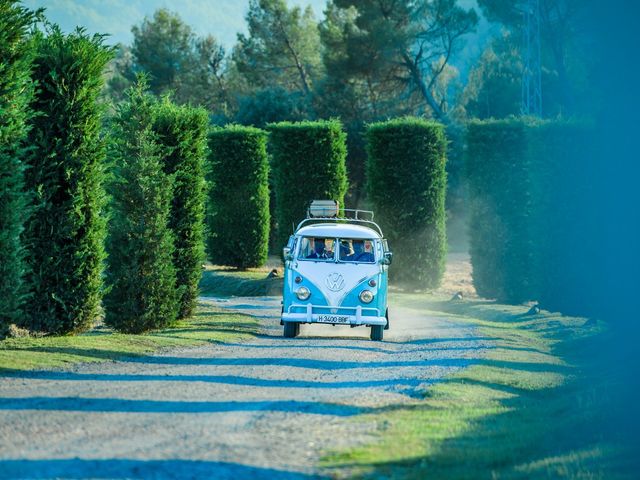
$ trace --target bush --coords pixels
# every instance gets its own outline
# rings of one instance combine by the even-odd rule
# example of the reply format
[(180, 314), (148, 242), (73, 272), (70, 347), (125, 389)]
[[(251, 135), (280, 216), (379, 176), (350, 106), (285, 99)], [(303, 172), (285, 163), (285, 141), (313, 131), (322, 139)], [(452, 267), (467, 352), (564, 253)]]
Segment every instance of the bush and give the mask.
[(103, 85), (103, 70), (112, 55), (112, 50), (104, 45), (102, 35), (88, 36), (81, 29), (66, 36), (55, 26), (47, 34), (37, 33), (34, 39), (36, 50), (32, 79), (39, 85), (31, 108), (37, 113), (32, 120), (28, 140), (31, 147), (26, 174), (26, 185), (33, 196), (33, 212), (26, 224), (24, 235), (28, 251), (29, 271), (27, 281), (31, 296), (26, 309), (30, 329), (60, 334), (87, 330), (99, 315), (103, 289), (102, 281), (106, 219), (104, 214), (105, 196), (103, 187), (105, 147), (101, 134), (102, 110), (97, 101)]
[(603, 174), (594, 170), (592, 140), (598, 137), (594, 128), (587, 123), (572, 121), (555, 121), (541, 123), (528, 130), (528, 155), (530, 159), (532, 211), (534, 219), (531, 233), (534, 259), (534, 270), (537, 283), (536, 297), (544, 308), (577, 315), (591, 315), (605, 313), (598, 311), (598, 302), (607, 303), (602, 297), (610, 278), (602, 272), (608, 259), (601, 250), (605, 234), (603, 227), (609, 214), (602, 207), (603, 198), (599, 185)]
[(527, 121), (516, 119), (492, 121), (475, 121), (469, 124), (467, 134), (467, 145), (466, 172), (469, 186), (470, 208), (470, 251), (473, 270), (472, 277), (478, 295), (511, 303), (518, 303), (535, 298), (536, 291), (530, 231), (533, 223), (531, 197), (530, 158), (528, 152)]
[(344, 197), (347, 190), (346, 151), (346, 136), (339, 121), (334, 120), (312, 122), (308, 121), (296, 123), (286, 122), (268, 125), (270, 134), (269, 147), (271, 151), (276, 203), (275, 208), (277, 224), (276, 245), (284, 246), (293, 228), (305, 217), (310, 202), (315, 199), (334, 199), (344, 206)]
[(270, 218), (269, 211), (268, 164), (266, 148), (267, 138), (266, 132), (255, 128), (231, 125), (223, 129), (216, 128), (210, 133), (211, 182), (212, 186), (210, 195), (208, 251), (210, 260), (216, 264), (233, 266), (239, 268), (259, 267), (266, 262), (268, 246)]
[(146, 82), (141, 81), (127, 92), (128, 101), (121, 105), (114, 120), (110, 156), (115, 168), (115, 178), (112, 188), (112, 219), (108, 247), (109, 254), (108, 281), (110, 289), (105, 298), (106, 317), (105, 322), (117, 330), (129, 333), (137, 333), (165, 327), (173, 322), (178, 314), (181, 291), (176, 288), (176, 270), (173, 263), (174, 239), (168, 224), (170, 218), (173, 187), (172, 178), (163, 172), (164, 161), (170, 152), (162, 144), (157, 134), (153, 129), (154, 99), (146, 90)]
[(447, 144), (443, 125), (416, 118), (401, 118), (369, 125), (367, 132), (367, 192), (379, 222), (394, 254), (394, 263), (391, 271), (395, 281), (423, 288), (434, 288), (440, 285), (444, 273), (446, 249), (445, 210), (446, 178), (445, 166)]
[(202, 264), (205, 260), (204, 233), (206, 187), (204, 170), (207, 145), (208, 115), (204, 109), (173, 105), (168, 99), (164, 99), (155, 110), (154, 129), (159, 136), (159, 140), (169, 151), (163, 165), (164, 173), (174, 178), (174, 190), (169, 225), (173, 232), (175, 241), (174, 264), (176, 271), (178, 288), (182, 290), (178, 318), (186, 318), (193, 314), (198, 294), (198, 283), (202, 275)]
[(575, 314), (593, 314), (602, 282), (599, 275), (604, 266), (596, 264), (602, 256), (597, 247), (602, 235), (594, 219), (605, 214), (585, 207), (593, 204), (597, 194), (593, 186), (598, 174), (589, 168), (589, 146), (595, 133), (586, 123), (561, 121), (534, 121), (530, 119), (511, 119), (496, 121), (472, 122), (468, 129), (467, 173), (471, 206), (470, 235), (474, 285), (480, 295), (511, 303), (520, 303), (527, 300), (539, 300), (544, 308)]
[(6, 335), (9, 324), (18, 322), (22, 316), (22, 309), (24, 298), (23, 280), (24, 270), (24, 251), (20, 237), (26, 220), (26, 196), (24, 190), (24, 169), (23, 158), (25, 154), (24, 142), (27, 132), (27, 121), (30, 115), (29, 104), (33, 95), (33, 85), (30, 79), (30, 71), (33, 51), (28, 43), (28, 30), (34, 19), (34, 13), (19, 6), (15, 0), (0, 0), (0, 256), (0, 340)]

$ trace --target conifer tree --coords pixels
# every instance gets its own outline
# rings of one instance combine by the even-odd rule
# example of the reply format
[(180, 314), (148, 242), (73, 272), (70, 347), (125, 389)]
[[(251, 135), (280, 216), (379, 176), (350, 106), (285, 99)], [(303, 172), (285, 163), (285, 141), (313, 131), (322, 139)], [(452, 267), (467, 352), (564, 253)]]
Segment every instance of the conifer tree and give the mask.
[(172, 176), (163, 173), (163, 165), (168, 153), (153, 128), (155, 100), (147, 91), (146, 82), (141, 78), (127, 93), (128, 100), (120, 106), (113, 123), (112, 142), (110, 158), (114, 165), (114, 179), (112, 187), (111, 229), (107, 245), (109, 254), (108, 281), (110, 289), (105, 298), (106, 323), (119, 331), (130, 333), (139, 333), (168, 326), (177, 318), (180, 290), (176, 288), (176, 271), (173, 264), (174, 240), (169, 224), (173, 186)]
[(24, 266), (24, 251), (20, 238), (26, 217), (26, 196), (24, 190), (24, 175), (23, 156), (25, 152), (23, 142), (27, 133), (27, 120), (30, 114), (29, 106), (33, 93), (30, 71), (33, 51), (28, 42), (28, 29), (34, 20), (34, 13), (17, 5), (15, 0), (0, 0), (0, 340), (6, 335), (8, 324), (18, 322), (22, 314), (22, 306), (24, 298), (23, 280)]
[(166, 98), (155, 108), (154, 129), (159, 136), (159, 140), (168, 150), (168, 154), (164, 160), (163, 169), (165, 174), (174, 176), (173, 197), (169, 225), (173, 232), (175, 241), (174, 262), (177, 278), (177, 286), (182, 289), (178, 318), (186, 318), (193, 314), (198, 294), (198, 284), (202, 274), (202, 264), (205, 259), (204, 232), (206, 185), (204, 173), (209, 119), (205, 109), (186, 106), (177, 106)]
[(32, 105), (34, 112), (28, 139), (30, 151), (26, 173), (26, 186), (32, 198), (32, 212), (26, 224), (24, 235), (29, 269), (26, 278), (31, 297), (26, 307), (26, 323), (33, 330), (60, 334), (87, 330), (100, 315), (103, 286), (104, 239), (106, 234), (104, 179), (105, 143), (101, 135), (102, 109), (97, 100), (103, 87), (103, 70), (112, 56), (112, 49), (104, 45), (102, 35), (88, 36), (81, 28), (66, 36), (57, 26), (52, 26), (46, 33), (39, 32), (34, 37), (35, 53), (32, 78), (38, 86)]

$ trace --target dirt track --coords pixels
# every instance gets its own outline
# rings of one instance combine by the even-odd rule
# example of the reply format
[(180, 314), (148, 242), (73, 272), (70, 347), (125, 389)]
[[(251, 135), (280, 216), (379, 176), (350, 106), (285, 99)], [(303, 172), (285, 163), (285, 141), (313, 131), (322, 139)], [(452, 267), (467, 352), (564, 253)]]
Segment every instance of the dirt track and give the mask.
[(315, 478), (323, 475), (316, 465), (323, 452), (375, 439), (381, 427), (370, 415), (366, 421), (357, 415), (416, 401), (429, 384), (465, 366), (483, 354), (484, 342), (470, 329), (399, 306), (392, 311), (392, 329), (385, 332), (385, 343), (368, 341), (368, 329), (337, 326), (303, 326), (300, 338), (283, 340), (278, 319), (279, 297), (224, 300), (204, 299), (219, 306), (261, 317), (262, 335), (247, 343), (206, 346), (117, 362), (80, 365), (71, 370), (39, 372), (19, 377), (0, 377), (0, 478), (193, 478)]

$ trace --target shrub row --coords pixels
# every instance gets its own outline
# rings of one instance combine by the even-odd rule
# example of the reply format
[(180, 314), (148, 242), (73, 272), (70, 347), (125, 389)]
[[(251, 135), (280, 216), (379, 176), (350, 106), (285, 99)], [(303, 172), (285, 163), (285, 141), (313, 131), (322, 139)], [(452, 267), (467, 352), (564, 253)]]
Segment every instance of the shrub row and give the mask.
[(467, 135), (468, 146), (466, 168), (471, 209), (470, 230), (470, 246), (474, 286), (480, 295), (511, 303), (540, 300), (544, 307), (569, 313), (589, 313), (588, 302), (595, 297), (589, 293), (589, 283), (596, 275), (592, 269), (598, 254), (594, 246), (593, 215), (585, 206), (593, 204), (590, 187), (593, 183), (593, 172), (587, 171), (590, 139), (593, 134), (590, 126), (581, 123), (561, 121), (538, 121), (517, 119), (470, 123)]
[(165, 99), (155, 108), (153, 127), (158, 136), (158, 140), (167, 150), (163, 163), (164, 173), (173, 177), (173, 191), (169, 225), (175, 237), (174, 265), (176, 269), (178, 287), (182, 288), (179, 304), (178, 318), (187, 318), (193, 314), (198, 294), (198, 285), (202, 272), (202, 264), (205, 259), (205, 209), (206, 199), (205, 164), (207, 148), (208, 116), (204, 109), (185, 106), (178, 106)]
[(532, 249), (530, 230), (532, 226), (530, 160), (527, 152), (528, 144), (526, 124), (519, 120), (500, 120), (487, 122), (473, 122), (468, 126), (466, 171), (469, 188), (470, 210), (470, 251), (473, 268), (473, 283), (478, 294), (485, 297), (516, 303), (532, 299), (535, 291), (531, 257)]
[(209, 203), (209, 227), (208, 246), (209, 258), (213, 263), (244, 268), (261, 266), (266, 262), (270, 226), (269, 204), (267, 142), (267, 133), (256, 128), (231, 125), (225, 128), (215, 128), (209, 136), (211, 179), (211, 199)]
[(26, 218), (26, 206), (27, 200), (24, 190), (24, 169), (23, 160), (25, 153), (24, 140), (27, 134), (27, 121), (30, 115), (29, 105), (33, 94), (33, 84), (30, 78), (32, 51), (28, 45), (28, 30), (34, 20), (33, 13), (21, 7), (13, 0), (0, 0), (0, 211), (0, 340), (6, 335), (9, 324), (15, 323), (21, 319), (24, 299), (23, 277), (24, 273), (24, 249), (20, 240)]
[(344, 197), (347, 190), (346, 153), (346, 136), (339, 121), (335, 120), (322, 121), (290, 123), (283, 122), (266, 126), (270, 133), (269, 144), (276, 204), (275, 209), (277, 227), (276, 245), (283, 247), (297, 224), (306, 217), (307, 208), (313, 199), (330, 199), (338, 201), (344, 208)]
[(446, 175), (445, 168), (447, 143), (442, 125), (416, 118), (402, 118), (370, 125), (367, 132), (368, 161), (367, 166), (367, 192), (375, 210), (376, 216), (394, 252), (394, 262), (391, 272), (395, 281), (421, 288), (434, 288), (440, 285), (444, 273), (446, 249), (445, 208)]

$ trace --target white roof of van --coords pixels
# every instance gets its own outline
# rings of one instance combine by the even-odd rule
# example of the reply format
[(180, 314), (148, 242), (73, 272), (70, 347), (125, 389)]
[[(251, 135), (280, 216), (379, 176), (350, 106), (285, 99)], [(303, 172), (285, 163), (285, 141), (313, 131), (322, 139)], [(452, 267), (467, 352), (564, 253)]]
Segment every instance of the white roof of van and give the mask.
[(337, 237), (359, 239), (376, 239), (381, 238), (379, 233), (371, 228), (360, 225), (346, 224), (319, 223), (302, 227), (295, 233), (298, 235), (312, 237)]

